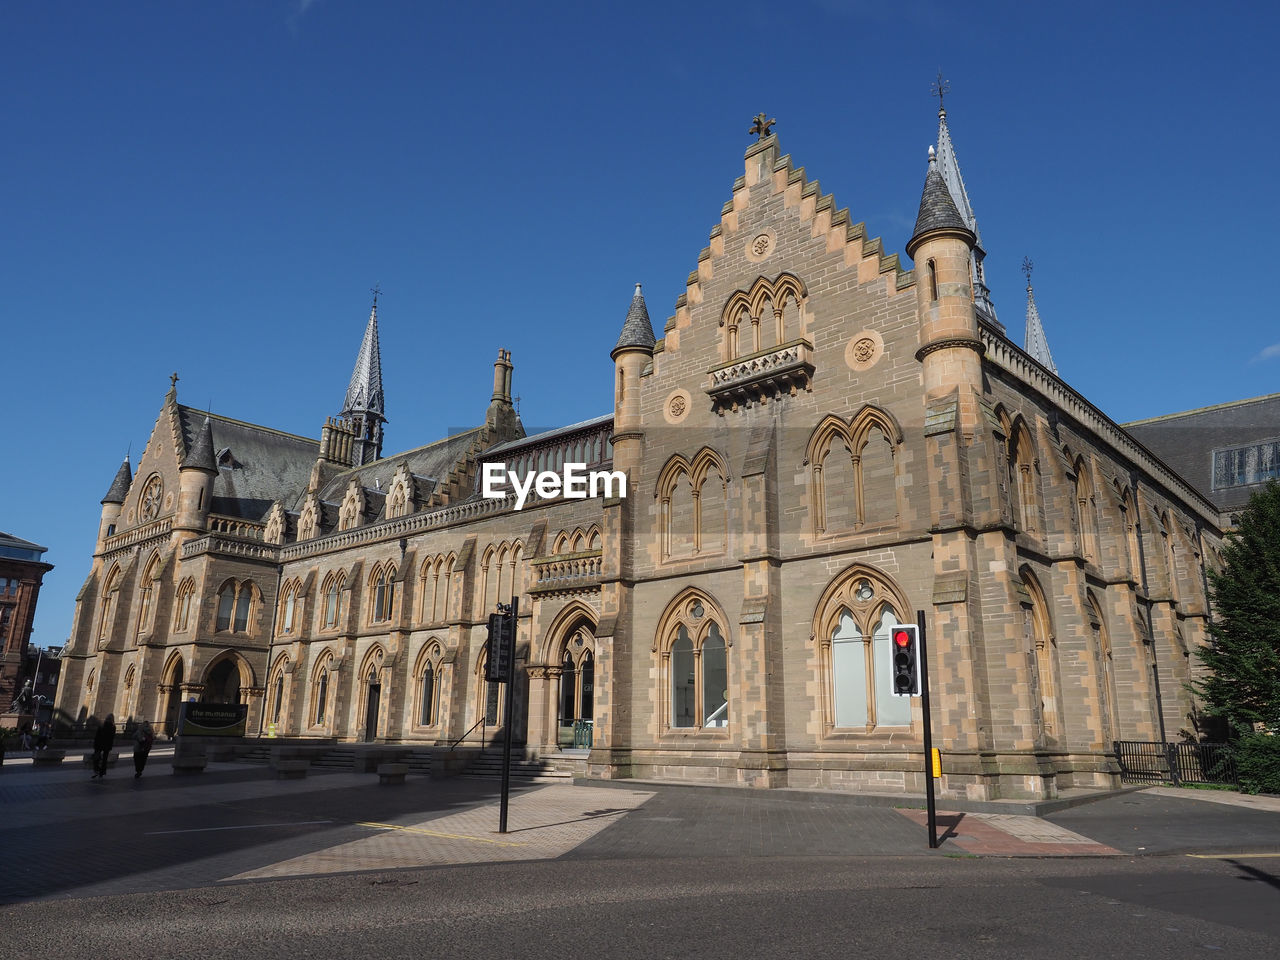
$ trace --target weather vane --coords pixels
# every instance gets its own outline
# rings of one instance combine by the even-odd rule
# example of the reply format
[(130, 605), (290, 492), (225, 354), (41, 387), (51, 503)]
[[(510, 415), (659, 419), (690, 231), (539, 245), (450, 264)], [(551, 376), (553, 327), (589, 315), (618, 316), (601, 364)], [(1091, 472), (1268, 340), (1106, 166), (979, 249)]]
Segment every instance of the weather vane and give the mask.
[(373, 297), (373, 304), (376, 308), (378, 298), (380, 295), (380, 283), (375, 283), (374, 287), (371, 288), (371, 292)]
[(940, 110), (944, 110), (944, 97), (949, 91), (950, 85), (949, 81), (945, 80), (940, 69), (939, 69), (936, 80), (931, 85), (931, 95), (936, 96), (939, 100)]
[(1026, 277), (1028, 286), (1029, 288), (1031, 285), (1031, 276), (1034, 264), (1032, 260), (1028, 257), (1024, 256), (1022, 263), (1022, 271)]
[(762, 112), (755, 117), (749, 130), (749, 133), (758, 135), (758, 139), (762, 140), (770, 135), (770, 128), (777, 122), (776, 118), (766, 120), (766, 114)]

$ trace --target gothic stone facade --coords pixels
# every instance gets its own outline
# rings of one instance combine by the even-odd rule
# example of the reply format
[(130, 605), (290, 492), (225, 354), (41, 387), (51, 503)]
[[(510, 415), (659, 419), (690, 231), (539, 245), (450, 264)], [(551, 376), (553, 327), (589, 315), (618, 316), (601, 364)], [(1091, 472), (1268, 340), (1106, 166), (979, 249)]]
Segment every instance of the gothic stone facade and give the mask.
[[(1114, 739), (1154, 740), (1192, 728), (1195, 710), (1185, 687), (1208, 614), (1204, 573), (1220, 542), (1215, 507), (973, 308), (973, 236), (927, 185), (907, 271), (764, 137), (754, 145), (673, 315), (656, 343), (639, 290), (615, 350), (613, 414), (528, 438), (511, 408), (511, 357), (500, 353), (485, 424), (435, 444), (354, 466), (344, 420), (328, 421), (321, 443), (211, 416), (213, 464), (193, 461), (201, 417), (170, 394), (126, 494), (104, 503), (103, 526), (65, 656), (61, 706), (75, 714), (171, 720), (180, 699), (239, 699), (250, 704), (250, 727), (285, 736), (423, 743), (493, 740), (498, 688), (484, 682), (485, 619), (497, 601), (519, 595), (515, 733), (531, 753), (556, 753), (590, 728), (589, 774), (882, 791), (921, 791), (921, 702), (888, 695), (888, 623), (925, 611), (936, 739), (943, 752), (944, 797), (1051, 797), (1062, 787), (1115, 785)], [(626, 497), (490, 499), (479, 496), (480, 465), (488, 460), (520, 471), (577, 462), (626, 474)]]

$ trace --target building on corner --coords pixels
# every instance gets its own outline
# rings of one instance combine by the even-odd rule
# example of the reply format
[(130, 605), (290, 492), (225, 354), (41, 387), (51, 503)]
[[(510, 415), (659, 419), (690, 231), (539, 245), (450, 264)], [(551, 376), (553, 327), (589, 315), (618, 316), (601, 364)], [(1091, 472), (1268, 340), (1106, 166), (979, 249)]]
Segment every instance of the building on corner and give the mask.
[[(144, 717), (170, 727), (183, 699), (247, 702), (250, 728), (279, 736), (444, 745), (493, 741), (502, 689), (484, 681), (486, 617), (497, 602), (519, 595), (515, 738), (532, 754), (571, 754), (587, 775), (875, 791), (921, 791), (921, 701), (889, 695), (889, 626), (925, 612), (936, 739), (945, 756), (942, 796), (1048, 798), (1067, 788), (1116, 785), (1115, 739), (1156, 740), (1195, 730), (1195, 706), (1185, 688), (1208, 618), (1204, 568), (1215, 561), (1221, 537), (1217, 506), (1058, 376), (1031, 299), (1026, 350), (1005, 334), (981, 272), (982, 247), (943, 111), (912, 235), (899, 238), (912, 269), (794, 165), (760, 116), (738, 177), (671, 317), (655, 332), (639, 284), (614, 336), (599, 330), (601, 363), (612, 362), (614, 389), (572, 425), (528, 437), (512, 405), (513, 357), (499, 350), (489, 402), (470, 431), (387, 454), (375, 303), (344, 405), (313, 440), (191, 409), (170, 389), (136, 471), (126, 461), (103, 498), (100, 533), (64, 657), (60, 707), (80, 716)], [(625, 475), (628, 489), (585, 498), (482, 496), (484, 462), (523, 475), (576, 463)]]

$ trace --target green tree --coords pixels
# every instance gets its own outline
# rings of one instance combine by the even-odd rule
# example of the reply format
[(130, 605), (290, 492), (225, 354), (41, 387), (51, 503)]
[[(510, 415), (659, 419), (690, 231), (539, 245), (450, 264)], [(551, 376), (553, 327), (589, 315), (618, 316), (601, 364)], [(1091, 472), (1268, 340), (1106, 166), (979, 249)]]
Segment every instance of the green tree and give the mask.
[(1269, 731), (1280, 732), (1280, 482), (1273, 480), (1253, 494), (1239, 518), (1237, 530), (1223, 542), (1223, 569), (1208, 572), (1215, 614), (1209, 629), (1214, 643), (1197, 651), (1207, 673), (1191, 685), (1210, 715), (1226, 718), (1234, 737), (1261, 722)]

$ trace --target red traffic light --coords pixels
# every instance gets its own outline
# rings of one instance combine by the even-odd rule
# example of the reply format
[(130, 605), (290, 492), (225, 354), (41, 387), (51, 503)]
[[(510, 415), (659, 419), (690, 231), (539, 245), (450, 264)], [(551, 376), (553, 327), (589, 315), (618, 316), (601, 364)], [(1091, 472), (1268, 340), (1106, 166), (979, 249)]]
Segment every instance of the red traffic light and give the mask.
[(896, 646), (901, 647), (906, 647), (910, 645), (911, 639), (909, 631), (899, 629), (893, 631), (893, 641)]

